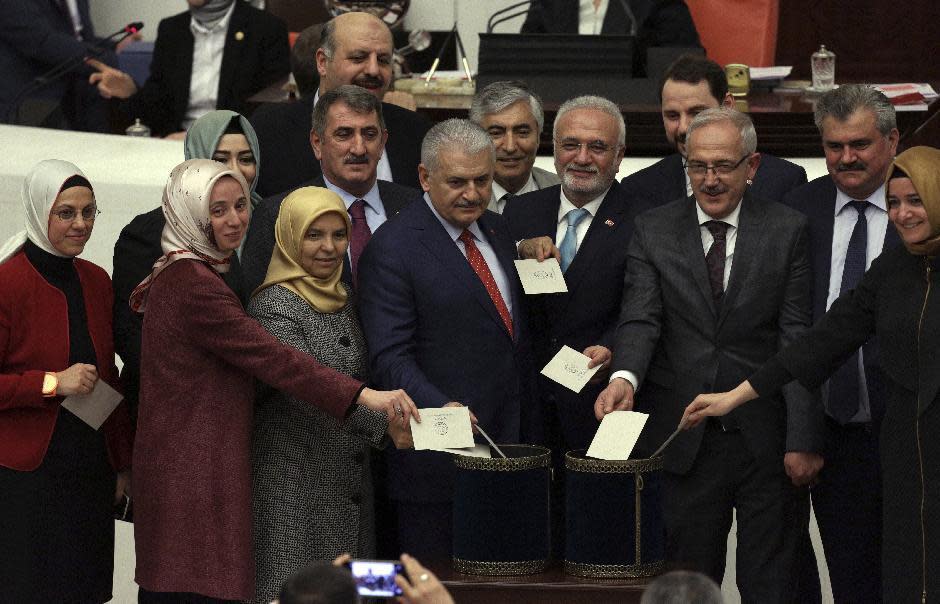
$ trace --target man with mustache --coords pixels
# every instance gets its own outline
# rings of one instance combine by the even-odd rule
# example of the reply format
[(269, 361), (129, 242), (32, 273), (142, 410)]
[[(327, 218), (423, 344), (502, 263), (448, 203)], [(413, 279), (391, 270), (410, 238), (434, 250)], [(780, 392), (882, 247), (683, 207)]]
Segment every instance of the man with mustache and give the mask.
[[(687, 153), (686, 137), (689, 124), (696, 115), (704, 110), (721, 106), (734, 108), (734, 100), (729, 92), (724, 70), (716, 63), (700, 55), (682, 55), (666, 70), (660, 92), (663, 122), (667, 139), (677, 152), (623, 179), (622, 183), (633, 196), (646, 199), (660, 205), (692, 194), (691, 184), (682, 165)], [(770, 201), (780, 201), (785, 193), (807, 182), (805, 170), (800, 166), (768, 154), (761, 154), (761, 161), (750, 189), (757, 196)]]
[[(748, 116), (727, 108), (714, 108), (699, 113), (689, 126), (687, 169), (695, 195), (652, 209), (637, 218), (627, 254), (622, 307), (616, 333), (611, 380), (594, 405), (598, 420), (611, 411), (635, 409), (650, 414), (634, 455), (642, 457), (657, 449), (677, 427), (686, 405), (698, 391), (721, 391), (740, 382), (810, 325), (811, 303), (806, 217), (788, 207), (758, 198), (747, 188), (761, 161), (754, 127)], [(737, 513), (737, 582), (744, 602), (778, 603), (799, 600), (797, 536), (806, 532), (805, 494), (788, 477), (791, 465), (802, 466), (803, 452), (820, 451), (822, 418), (816, 397), (794, 382), (745, 414), (733, 415), (681, 433), (665, 450), (662, 501), (666, 533), (666, 563), (703, 572), (719, 583), (725, 571), (726, 548), (733, 510)]]
[(496, 149), (496, 163), (489, 209), (501, 215), (510, 198), (558, 184), (559, 180), (555, 174), (534, 166), (544, 122), (544, 117), (541, 100), (521, 82), (499, 81), (488, 85), (475, 95), (471, 104), (469, 115), (471, 120), (485, 129), (492, 139)]
[[(379, 384), (405, 385), (420, 408), (439, 407), (458, 402), (468, 406), (488, 435), (497, 443), (539, 442), (538, 419), (532, 404), (528, 330), (521, 286), (513, 261), (516, 257), (515, 244), (502, 217), (487, 210), (494, 169), (495, 149), (485, 130), (467, 120), (451, 119), (433, 126), (424, 140), (419, 172), (425, 199), (411, 204), (375, 233), (360, 262), (359, 311), (370, 354), (372, 380)], [(423, 560), (445, 560), (451, 557), (454, 465), (450, 455), (436, 451), (388, 451), (390, 495), (397, 507), (400, 548)]]
[[(341, 85), (324, 93), (314, 108), (309, 143), (322, 168), (322, 174), (298, 186), (314, 186), (325, 187), (335, 192), (344, 200), (353, 225), (342, 278), (354, 288), (357, 284), (358, 261), (373, 233), (390, 217), (396, 214), (407, 204), (420, 199), (419, 191), (377, 178), (377, 169), (388, 137), (383, 114), (383, 104), (365, 89), (352, 85)], [(254, 210), (241, 259), (246, 290), (251, 292), (264, 280), (274, 248), (275, 224), (282, 202), (288, 191), (264, 199)]]
[[(349, 12), (338, 16), (324, 24), (316, 54), (316, 63), (320, 78), (319, 91), (293, 103), (272, 103), (258, 108), (250, 118), (257, 133), (261, 153), (266, 169), (259, 175), (258, 192), (266, 196), (290, 190), (321, 173), (321, 166), (310, 148), (308, 135), (310, 115), (320, 96), (340, 85), (351, 84), (363, 87), (381, 101), (392, 82), (392, 34), (385, 23), (369, 13)], [(387, 146), (377, 166), (378, 178), (418, 189), (417, 169), (421, 141), (430, 126), (425, 118), (412, 111), (387, 103), (381, 104), (389, 135)]]
[[(821, 177), (786, 194), (783, 202), (807, 215), (814, 282), (813, 317), (818, 321), (842, 291), (854, 288), (856, 281), (883, 249), (899, 244), (897, 231), (888, 227), (885, 184), (899, 139), (894, 108), (884, 95), (868, 85), (843, 85), (819, 98), (815, 110), (815, 122), (821, 136), (829, 175)], [(881, 602), (881, 486), (878, 437), (886, 399), (875, 340), (868, 342), (839, 369), (823, 390), (825, 410), (825, 467), (821, 470), (819, 483), (810, 493), (824, 548), (835, 602)]]

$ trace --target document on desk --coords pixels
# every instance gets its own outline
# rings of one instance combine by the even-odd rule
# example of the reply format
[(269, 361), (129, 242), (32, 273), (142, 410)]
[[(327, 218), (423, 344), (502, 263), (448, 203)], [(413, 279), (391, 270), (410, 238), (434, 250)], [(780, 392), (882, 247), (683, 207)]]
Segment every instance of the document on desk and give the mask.
[(600, 367), (588, 368), (590, 358), (566, 345), (565, 344), (541, 371), (542, 375), (577, 393), (579, 393), (591, 378), (596, 374)]
[(553, 293), (563, 293), (568, 291), (564, 280), (563, 273), (557, 260), (553, 257), (540, 262), (534, 259), (514, 260), (524, 291), (526, 295)]
[(461, 449), (475, 447), (471, 425), (469, 407), (444, 407), (419, 409), (422, 421), (418, 423), (413, 418), (410, 420), (415, 450), (435, 450), (440, 451), (457, 448)]
[(61, 404), (65, 408), (97, 431), (124, 397), (102, 379), (98, 379), (91, 393), (83, 395), (71, 395), (66, 397)]
[(631, 411), (613, 411), (604, 417), (585, 456), (607, 460), (628, 460), (648, 418), (648, 414)]

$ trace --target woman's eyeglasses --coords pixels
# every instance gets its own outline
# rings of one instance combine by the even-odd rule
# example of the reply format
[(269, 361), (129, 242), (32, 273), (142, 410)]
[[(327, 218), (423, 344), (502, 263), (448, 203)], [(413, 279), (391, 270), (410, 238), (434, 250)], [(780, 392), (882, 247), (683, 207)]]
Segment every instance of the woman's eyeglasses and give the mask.
[(93, 205), (84, 208), (79, 212), (72, 208), (65, 208), (52, 212), (58, 219), (64, 222), (72, 222), (80, 214), (83, 220), (87, 222), (93, 222), (101, 212)]

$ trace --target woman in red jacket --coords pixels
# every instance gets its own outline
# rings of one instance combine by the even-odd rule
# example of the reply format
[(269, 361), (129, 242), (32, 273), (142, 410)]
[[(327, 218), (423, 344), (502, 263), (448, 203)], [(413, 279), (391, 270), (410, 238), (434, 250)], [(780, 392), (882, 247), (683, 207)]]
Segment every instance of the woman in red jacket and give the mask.
[(22, 192), (27, 228), (0, 248), (0, 536), (0, 602), (105, 602), (111, 599), (114, 543), (113, 505), (129, 486), (132, 435), (126, 410), (122, 402), (97, 431), (60, 406), (65, 396), (91, 393), (99, 379), (117, 385), (111, 329), (112, 295), (110, 280), (103, 268), (77, 258), (90, 237), (98, 211), (91, 185), (76, 166), (56, 159), (40, 162), (27, 176)]

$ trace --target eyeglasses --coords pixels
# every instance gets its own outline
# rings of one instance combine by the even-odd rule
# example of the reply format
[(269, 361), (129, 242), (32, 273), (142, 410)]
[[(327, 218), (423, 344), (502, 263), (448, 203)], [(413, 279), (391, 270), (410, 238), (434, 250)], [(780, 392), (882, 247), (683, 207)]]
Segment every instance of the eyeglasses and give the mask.
[(737, 162), (725, 161), (720, 161), (713, 164), (709, 164), (697, 161), (689, 161), (685, 162), (685, 167), (690, 175), (703, 176), (707, 174), (709, 170), (714, 171), (716, 175), (728, 175), (732, 173), (746, 160), (751, 156), (748, 153)]
[(581, 142), (570, 140), (556, 141), (554, 143), (567, 153), (579, 153), (584, 146), (591, 155), (600, 156), (605, 155), (613, 149), (613, 146), (598, 140), (587, 142)]
[[(73, 222), (79, 213), (74, 208), (64, 208), (57, 211), (52, 212), (58, 219), (64, 222)], [(101, 212), (93, 204), (82, 209), (80, 213), (84, 221), (89, 222), (93, 222)]]

